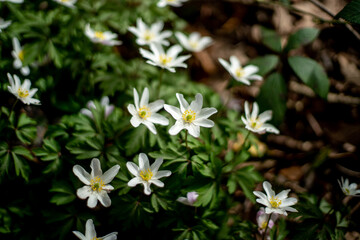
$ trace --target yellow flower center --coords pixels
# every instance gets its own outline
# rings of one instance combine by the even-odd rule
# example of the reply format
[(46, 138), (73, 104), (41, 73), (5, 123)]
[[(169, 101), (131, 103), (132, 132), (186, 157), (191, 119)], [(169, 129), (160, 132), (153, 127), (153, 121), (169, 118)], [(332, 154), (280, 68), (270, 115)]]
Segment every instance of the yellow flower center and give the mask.
[(144, 34), (144, 36), (143, 36), (146, 41), (151, 41), (154, 37), (154, 35), (151, 31), (147, 30), (146, 30)]
[(102, 240), (102, 238), (99, 238), (95, 237), (90, 240)]
[(193, 49), (196, 49), (198, 46), (198, 42), (196, 41), (190, 41), (189, 44)]
[(26, 90), (19, 88), (17, 92), (19, 97), (22, 98), (26, 98), (29, 94), (28, 90)]
[(240, 67), (236, 69), (235, 72), (236, 77), (240, 78), (244, 76), (245, 74), (243, 68)]
[(24, 60), (24, 51), (22, 50), (20, 50), (18, 54), (18, 58), (22, 61)]
[(90, 180), (92, 190), (94, 191), (101, 192), (103, 188), (105, 185), (104, 183), (100, 177), (97, 176)]
[(260, 228), (262, 229), (266, 229), (267, 223), (267, 221), (265, 221), (261, 223)]
[(101, 40), (104, 40), (105, 38), (104, 33), (99, 31), (97, 31), (93, 34), (95, 34), (95, 37)]
[(145, 120), (149, 117), (151, 116), (151, 112), (149, 108), (145, 106), (141, 107), (143, 108), (140, 108), (138, 112), (140, 117), (144, 119)]
[(350, 195), (350, 190), (348, 188), (344, 188), (344, 192), (346, 195)]
[(193, 122), (196, 118), (196, 113), (194, 111), (190, 110), (186, 110), (182, 115), (182, 117), (185, 122), (189, 123)]
[(261, 122), (256, 118), (257, 119), (250, 119), (250, 126), (254, 129), (260, 129), (258, 128), (262, 127), (263, 123)]
[(69, 2), (71, 0), (59, 0), (62, 2)]
[(159, 59), (161, 64), (163, 65), (167, 65), (168, 64), (172, 61), (172, 57), (166, 56), (165, 54), (161, 54), (163, 55), (160, 55), (160, 59)]
[(151, 170), (148, 168), (148, 169), (143, 171), (142, 169), (140, 172), (140, 176), (144, 181), (148, 181), (152, 178), (153, 174)]
[(282, 201), (277, 198), (271, 197), (270, 201), (269, 201), (272, 207), (274, 208), (278, 208), (281, 204)]

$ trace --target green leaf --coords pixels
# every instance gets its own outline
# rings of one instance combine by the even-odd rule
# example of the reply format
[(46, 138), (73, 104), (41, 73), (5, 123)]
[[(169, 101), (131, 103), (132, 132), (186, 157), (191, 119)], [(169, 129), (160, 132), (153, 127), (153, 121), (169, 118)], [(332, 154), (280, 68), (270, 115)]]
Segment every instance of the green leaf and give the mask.
[(318, 35), (320, 31), (318, 29), (314, 28), (304, 28), (302, 29), (301, 29), (296, 32), (289, 37), (287, 44), (284, 50), (286, 52), (291, 51), (289, 50), (295, 49), (301, 46), (309, 43), (313, 41)]
[(351, 23), (360, 24), (360, 0), (353, 0), (344, 7), (335, 17), (335, 19), (343, 18), (345, 20)]
[(312, 59), (300, 56), (293, 56), (288, 58), (289, 64), (296, 74), (303, 82), (314, 90), (314, 92), (318, 94), (321, 98), (326, 98), (329, 90), (330, 84), (326, 74), (323, 69), (322, 66)]
[(19, 176), (21, 175), (27, 182), (28, 180), (30, 170), (30, 168), (26, 160), (12, 152), (12, 157), (14, 161), (16, 175)]
[(263, 27), (260, 28), (261, 32), (262, 40), (263, 44), (272, 50), (278, 53), (280, 53), (282, 49), (281, 46), (281, 39), (279, 35), (273, 30)]
[(262, 111), (267, 110), (273, 110), (273, 116), (272, 120), (275, 124), (279, 124), (282, 122), (285, 115), (287, 94), (286, 85), (284, 80), (282, 76), (278, 73), (272, 73), (268, 78), (262, 86), (257, 101)]
[(263, 76), (270, 72), (278, 65), (279, 61), (279, 57), (275, 55), (266, 55), (264, 56), (255, 58), (248, 62), (248, 66), (250, 64), (255, 65), (259, 67), (259, 71), (256, 73), (258, 74), (262, 76)]

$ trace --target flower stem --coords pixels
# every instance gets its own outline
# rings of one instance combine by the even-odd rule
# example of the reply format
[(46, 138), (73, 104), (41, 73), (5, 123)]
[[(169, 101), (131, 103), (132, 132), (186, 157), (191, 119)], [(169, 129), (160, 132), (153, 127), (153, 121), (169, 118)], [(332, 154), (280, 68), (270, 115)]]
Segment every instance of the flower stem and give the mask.
[(188, 144), (187, 140), (188, 134), (188, 130), (186, 130), (185, 133), (185, 141), (186, 147), (188, 150)]
[(15, 106), (17, 103), (19, 99), (17, 98), (11, 109), (11, 111), (10, 111), (8, 119), (10, 119), (12, 113), (15, 107)]
[(245, 147), (246, 143), (247, 140), (250, 134), (250, 131), (248, 131), (244, 139), (244, 141), (242, 147), (242, 148)]
[(161, 85), (162, 85), (163, 75), (164, 70), (163, 67), (160, 71), (159, 76), (159, 83), (157, 89), (156, 97), (159, 98)]
[(262, 237), (262, 240), (264, 240), (266, 235), (267, 235), (267, 231), (271, 217), (273, 213), (270, 213), (269, 217), (268, 218), (265, 230)]

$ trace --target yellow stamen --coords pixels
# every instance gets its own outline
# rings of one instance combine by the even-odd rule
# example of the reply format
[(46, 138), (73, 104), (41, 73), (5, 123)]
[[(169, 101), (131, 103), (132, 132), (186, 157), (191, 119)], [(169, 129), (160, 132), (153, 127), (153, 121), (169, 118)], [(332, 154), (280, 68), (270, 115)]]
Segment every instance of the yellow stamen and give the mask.
[(271, 197), (270, 201), (269, 201), (272, 207), (274, 208), (278, 208), (281, 204), (282, 201), (277, 198)]
[(182, 117), (185, 122), (189, 123), (193, 122), (196, 118), (196, 113), (194, 111), (190, 110), (186, 110), (182, 115)]
[(22, 61), (24, 60), (24, 51), (22, 50), (20, 50), (18, 54), (18, 58)]
[(151, 116), (151, 112), (149, 108), (145, 106), (141, 107), (143, 108), (140, 108), (138, 112), (140, 117), (144, 119), (145, 120), (149, 117)]
[(160, 55), (160, 59), (159, 59), (161, 64), (164, 65), (166, 65), (172, 61), (172, 57), (166, 56), (165, 54), (161, 54), (163, 55)]
[(263, 123), (261, 122), (256, 118), (257, 119), (250, 119), (250, 126), (254, 129), (258, 129), (262, 127)]
[(104, 40), (105, 38), (104, 33), (99, 31), (97, 31), (93, 34), (95, 34), (95, 37), (101, 40)]
[(144, 181), (148, 181), (152, 178), (153, 174), (151, 170), (148, 168), (148, 169), (143, 171), (142, 169), (140, 172), (140, 176)]
[(143, 36), (146, 41), (151, 41), (154, 37), (154, 35), (151, 31), (147, 30), (146, 30), (144, 34), (144, 36)]
[(91, 179), (91, 182), (90, 180), (92, 190), (95, 191), (101, 192), (103, 188), (105, 185), (101, 178), (97, 176), (95, 178)]
[(344, 192), (346, 195), (350, 195), (350, 191), (347, 187), (346, 189), (345, 187)]
[(240, 78), (244, 76), (245, 74), (243, 68), (240, 67), (236, 69), (235, 73), (236, 77)]
[(26, 98), (29, 94), (28, 90), (24, 90), (20, 88), (19, 88), (17, 92), (19, 97), (22, 98)]
[(189, 44), (193, 49), (196, 49), (198, 46), (198, 42), (196, 41), (190, 41)]
[(69, 2), (71, 0), (59, 0), (62, 2)]
[(90, 240), (103, 240), (100, 238), (95, 237)]
[(265, 221), (261, 223), (260, 227), (261, 229), (265, 229), (267, 225), (267, 221)]

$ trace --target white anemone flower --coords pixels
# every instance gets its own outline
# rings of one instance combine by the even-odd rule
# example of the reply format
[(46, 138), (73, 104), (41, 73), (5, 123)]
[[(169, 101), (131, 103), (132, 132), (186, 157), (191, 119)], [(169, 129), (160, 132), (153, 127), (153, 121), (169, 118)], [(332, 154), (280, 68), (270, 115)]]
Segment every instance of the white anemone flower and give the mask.
[(145, 88), (142, 94), (140, 101), (139, 102), (139, 97), (138, 93), (135, 88), (133, 90), (135, 107), (133, 104), (129, 104), (127, 108), (132, 116), (130, 122), (134, 128), (138, 127), (140, 124), (144, 124), (153, 134), (157, 134), (156, 128), (155, 128), (154, 124), (159, 124), (165, 126), (169, 125), (169, 120), (165, 117), (156, 112), (163, 108), (164, 104), (164, 100), (159, 100), (149, 103), (149, 92), (148, 88)]
[(30, 71), (30, 68), (27, 66), (23, 66), (24, 56), (24, 51), (20, 44), (18, 39), (17, 38), (13, 38), (12, 40), (13, 44), (13, 50), (11, 53), (14, 58), (14, 60), (13, 65), (15, 69), (20, 69), (20, 72), (25, 76), (29, 75)]
[(0, 2), (5, 2), (18, 3), (19, 4), (23, 3), (24, 0), (0, 0)]
[(11, 93), (25, 104), (29, 105), (32, 104), (39, 105), (40, 101), (36, 99), (33, 98), (34, 94), (36, 93), (38, 89), (36, 88), (30, 89), (31, 85), (31, 83), (29, 79), (25, 79), (22, 85), (19, 78), (17, 75), (10, 76), (12, 75), (8, 73), (7, 75), (9, 80), (10, 86), (8, 86), (8, 91)]
[[(104, 113), (106, 119), (111, 113), (112, 113), (114, 109), (114, 105), (110, 105), (109, 103), (109, 99), (107, 96), (103, 96), (105, 97), (102, 97), (100, 103), (103, 108), (104, 108)], [(94, 118), (93, 114), (91, 111), (91, 109), (96, 109), (96, 107), (93, 101), (89, 101), (87, 104), (87, 108), (82, 108), (79, 112), (87, 116), (92, 119)]]
[(195, 137), (200, 137), (200, 127), (210, 128), (214, 126), (214, 122), (208, 119), (206, 119), (218, 111), (213, 107), (209, 108), (202, 108), (203, 104), (203, 96), (198, 92), (195, 97), (195, 101), (192, 101), (190, 105), (188, 103), (184, 98), (182, 94), (176, 93), (176, 96), (178, 100), (180, 105), (180, 109), (176, 107), (169, 105), (165, 104), (164, 107), (165, 110), (172, 115), (172, 116), (176, 121), (174, 125), (169, 129), (169, 134), (174, 135), (178, 134), (182, 129), (188, 130), (189, 134)]
[(150, 46), (151, 52), (144, 49), (140, 48), (140, 52), (143, 57), (147, 59), (147, 63), (156, 66), (166, 69), (171, 72), (175, 72), (175, 68), (178, 67), (187, 68), (187, 65), (183, 62), (188, 59), (191, 55), (179, 56), (178, 58), (178, 55), (182, 50), (181, 46), (177, 45), (175, 45), (171, 47), (165, 52), (162, 46), (157, 44), (151, 44)]
[(69, 8), (75, 8), (74, 4), (78, 1), (76, 0), (52, 0), (60, 4)]
[(2, 29), (4, 29), (8, 27), (12, 22), (13, 21), (8, 20), (10, 21), (5, 21), (4, 19), (0, 18), (0, 34), (2, 31)]
[(153, 43), (167, 46), (169, 45), (169, 41), (165, 40), (167, 38), (171, 36), (172, 32), (167, 30), (162, 32), (161, 32), (163, 28), (164, 24), (162, 21), (158, 21), (150, 26), (146, 25), (142, 20), (143, 19), (139, 18), (137, 20), (137, 26), (135, 27), (129, 27), (128, 30), (134, 34), (137, 38), (136, 42), (140, 45), (148, 45), (153, 44)]
[(272, 185), (269, 182), (265, 181), (263, 183), (263, 187), (266, 193), (266, 195), (263, 193), (259, 191), (253, 191), (254, 195), (258, 197), (256, 200), (257, 202), (266, 206), (265, 211), (266, 214), (274, 213), (281, 214), (287, 216), (287, 212), (285, 211), (293, 212), (297, 212), (297, 210), (289, 206), (296, 204), (298, 200), (297, 199), (292, 197), (288, 198), (288, 194), (290, 191), (290, 189), (284, 190), (279, 193), (280, 194), (275, 195), (275, 193), (272, 189)]
[(121, 166), (117, 165), (112, 167), (107, 171), (103, 175), (101, 168), (100, 162), (98, 158), (93, 158), (90, 166), (92, 170), (90, 174), (84, 170), (84, 168), (79, 165), (75, 165), (73, 168), (73, 172), (80, 180), (82, 182), (87, 185), (77, 189), (77, 195), (80, 199), (84, 199), (88, 198), (87, 205), (90, 208), (95, 208), (99, 200), (103, 206), (108, 207), (111, 205), (111, 200), (107, 193), (115, 188), (109, 184), (117, 174)]
[(344, 194), (350, 196), (354, 196), (360, 193), (360, 188), (358, 191), (357, 189), (357, 185), (358, 184), (354, 183), (349, 184), (349, 180), (347, 179), (343, 180), (345, 179), (342, 177), (341, 178), (341, 182), (338, 180), (340, 187)]
[(164, 7), (168, 5), (174, 7), (178, 7), (182, 6), (183, 1), (184, 2), (186, 2), (189, 0), (159, 0), (159, 2), (157, 4), (158, 7)]
[(199, 52), (206, 48), (207, 47), (212, 44), (213, 41), (211, 37), (205, 36), (206, 37), (201, 37), (200, 33), (196, 32), (191, 33), (188, 37), (184, 34), (180, 32), (176, 32), (175, 35), (178, 40), (183, 47), (189, 51), (194, 52)]
[(109, 31), (101, 32), (103, 31), (93, 31), (95, 30), (91, 29), (90, 24), (86, 24), (85, 29), (85, 33), (88, 38), (94, 43), (99, 43), (108, 46), (113, 46), (122, 44), (122, 42), (117, 40), (114, 39), (116, 39), (118, 35)]
[(259, 111), (259, 107), (257, 103), (255, 101), (253, 104), (253, 108), (251, 114), (249, 108), (249, 104), (246, 100), (245, 103), (245, 117), (243, 116), (242, 115), (241, 119), (245, 125), (245, 128), (249, 130), (250, 131), (261, 134), (268, 132), (272, 133), (279, 134), (279, 130), (272, 125), (264, 122), (271, 120), (272, 116), (272, 111), (268, 110), (258, 115)]
[(258, 67), (254, 65), (250, 65), (243, 67), (242, 67), (240, 62), (236, 56), (231, 56), (230, 59), (230, 63), (229, 63), (223, 59), (220, 58), (218, 59), (221, 64), (230, 74), (235, 80), (244, 84), (249, 85), (250, 85), (250, 80), (256, 80), (261, 81), (263, 78), (259, 75), (254, 74), (259, 71)]
[(154, 163), (150, 167), (148, 158), (146, 154), (140, 152), (139, 157), (139, 166), (132, 162), (127, 162), (126, 165), (131, 174), (135, 176), (135, 177), (131, 179), (128, 183), (128, 187), (134, 187), (139, 184), (144, 184), (144, 193), (149, 196), (152, 192), (150, 186), (153, 182), (153, 184), (159, 187), (164, 187), (164, 183), (158, 180), (163, 177), (167, 177), (171, 175), (171, 171), (165, 170), (157, 171), (163, 162), (163, 158), (157, 158)]
[(77, 237), (82, 240), (116, 240), (117, 238), (117, 232), (113, 232), (102, 237), (97, 238), (97, 233), (96, 233), (94, 224), (92, 219), (88, 219), (86, 223), (85, 230), (85, 237), (81, 232), (77, 231), (73, 231), (73, 232), (76, 236)]
[(193, 206), (195, 202), (196, 202), (199, 195), (197, 192), (193, 191), (192, 192), (188, 192), (186, 197), (180, 197), (176, 200), (184, 204), (189, 206)]
[[(263, 234), (268, 224), (268, 228), (266, 235), (267, 234), (268, 234), (275, 224), (275, 222), (278, 216), (277, 214), (272, 214), (271, 218), (268, 223), (268, 219), (270, 215), (265, 213), (265, 210), (262, 206), (259, 211), (257, 213), (256, 220), (258, 225), (258, 229), (260, 234)], [(269, 237), (268, 239), (270, 239)]]

